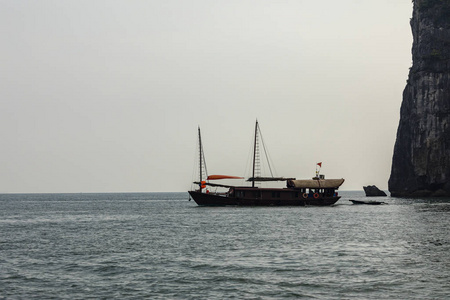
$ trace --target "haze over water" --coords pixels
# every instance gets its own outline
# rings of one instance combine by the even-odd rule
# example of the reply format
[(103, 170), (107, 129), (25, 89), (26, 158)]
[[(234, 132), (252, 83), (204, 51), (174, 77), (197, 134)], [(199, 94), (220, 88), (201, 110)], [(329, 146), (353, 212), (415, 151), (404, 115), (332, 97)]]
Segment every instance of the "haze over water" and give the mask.
[(336, 206), (328, 207), (198, 207), (193, 201), (189, 202), (187, 193), (97, 194), (0, 194), (0, 299), (84, 299), (88, 298), (153, 299), (203, 299), (226, 298), (273, 299), (450, 299), (450, 256), (449, 225), (450, 199), (417, 200), (381, 198), (390, 205), (370, 206), (350, 204), (349, 199), (365, 199), (363, 192), (343, 192)]
[(11, 1), (0, 1), (0, 58), (0, 135), (2, 143), (0, 193), (131, 192), (185, 191), (191, 181), (192, 166), (196, 152), (197, 126), (201, 125), (206, 156), (211, 174), (245, 175), (244, 167), (252, 139), (255, 119), (259, 120), (278, 176), (303, 178), (310, 177), (317, 162), (323, 161), (326, 176), (346, 179), (344, 189), (353, 190), (369, 184), (386, 189), (389, 176), (402, 96), (411, 63), (412, 36), (409, 22), (412, 15), (412, 1), (373, 0), (369, 1), (342, 0), (308, 1), (290, 0), (279, 2), (263, 0), (189, 1), (170, 0), (96, 1)]

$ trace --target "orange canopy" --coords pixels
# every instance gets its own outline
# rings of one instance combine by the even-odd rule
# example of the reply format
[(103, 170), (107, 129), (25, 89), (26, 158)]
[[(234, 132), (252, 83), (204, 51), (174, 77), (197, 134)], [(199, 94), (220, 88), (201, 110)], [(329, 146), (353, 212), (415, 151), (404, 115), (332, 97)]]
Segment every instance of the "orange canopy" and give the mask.
[(211, 180), (228, 179), (243, 179), (243, 177), (234, 176), (224, 175), (209, 175), (207, 178), (207, 180)]

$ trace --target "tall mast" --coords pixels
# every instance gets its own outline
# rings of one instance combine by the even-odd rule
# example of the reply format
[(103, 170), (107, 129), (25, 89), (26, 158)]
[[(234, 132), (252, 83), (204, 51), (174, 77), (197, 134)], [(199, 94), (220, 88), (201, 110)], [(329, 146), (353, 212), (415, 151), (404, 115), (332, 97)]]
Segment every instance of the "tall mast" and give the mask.
[(201, 134), (200, 127), (198, 127), (199, 145), (199, 173), (200, 181), (199, 185), (200, 189), (200, 193), (202, 190), (202, 147)]
[(256, 119), (255, 130), (254, 145), (253, 162), (253, 167), (252, 178), (253, 176), (252, 187), (256, 186), (255, 185), (255, 176), (256, 158), (256, 152), (257, 140), (257, 136), (258, 122)]

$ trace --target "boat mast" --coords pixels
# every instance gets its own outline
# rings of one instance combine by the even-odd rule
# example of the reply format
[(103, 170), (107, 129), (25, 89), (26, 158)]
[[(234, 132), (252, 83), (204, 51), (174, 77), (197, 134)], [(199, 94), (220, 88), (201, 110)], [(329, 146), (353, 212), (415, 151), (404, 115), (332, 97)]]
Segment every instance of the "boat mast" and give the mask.
[(256, 186), (255, 185), (255, 177), (256, 159), (256, 154), (257, 140), (257, 136), (258, 122), (256, 119), (255, 130), (254, 145), (253, 162), (253, 169), (252, 176), (253, 180), (252, 183), (252, 187)]
[(200, 127), (198, 127), (199, 146), (199, 180), (200, 178), (199, 187), (201, 193), (202, 191), (202, 149), (201, 134)]

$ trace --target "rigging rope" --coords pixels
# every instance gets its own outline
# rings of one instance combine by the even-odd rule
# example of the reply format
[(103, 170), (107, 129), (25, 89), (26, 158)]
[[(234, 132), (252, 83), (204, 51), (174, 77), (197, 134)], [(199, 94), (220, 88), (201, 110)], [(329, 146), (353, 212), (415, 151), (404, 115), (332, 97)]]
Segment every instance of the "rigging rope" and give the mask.
[(262, 134), (258, 123), (258, 132), (260, 136), (261, 142), (263, 146), (264, 152), (267, 162), (271, 176), (272, 177), (274, 177), (273, 174), (271, 167), (270, 162), (268, 155), (268, 153), (266, 149)]

